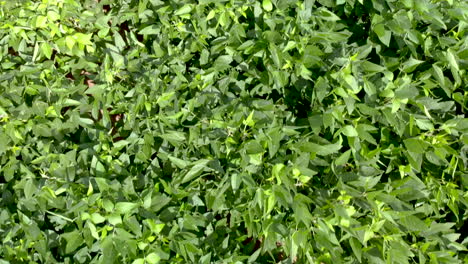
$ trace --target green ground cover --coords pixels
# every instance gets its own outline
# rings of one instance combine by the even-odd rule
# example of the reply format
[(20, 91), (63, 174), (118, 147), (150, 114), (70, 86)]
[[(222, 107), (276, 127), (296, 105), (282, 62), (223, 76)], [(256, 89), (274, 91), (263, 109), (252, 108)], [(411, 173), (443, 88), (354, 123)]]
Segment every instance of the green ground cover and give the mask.
[(468, 263), (468, 203), (468, 87), (468, 1), (464, 0), (141, 0), (19, 0), (0, 3), (0, 263), (333, 263)]

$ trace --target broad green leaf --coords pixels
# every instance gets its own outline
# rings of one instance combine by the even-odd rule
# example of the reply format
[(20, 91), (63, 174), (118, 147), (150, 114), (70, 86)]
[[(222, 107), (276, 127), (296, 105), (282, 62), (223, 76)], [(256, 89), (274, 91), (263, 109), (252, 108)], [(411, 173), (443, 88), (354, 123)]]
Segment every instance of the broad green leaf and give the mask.
[(226, 11), (221, 13), (218, 20), (220, 25), (225, 28), (225, 27), (229, 25), (231, 20), (230, 20), (228, 12), (227, 13)]
[(174, 14), (174, 15), (178, 16), (190, 13), (192, 10), (193, 6), (189, 4), (185, 4), (184, 6), (177, 10)]
[(405, 139), (404, 142), (407, 150), (411, 152), (418, 153), (424, 153), (426, 148), (427, 148), (427, 143), (426, 143), (419, 139), (415, 138), (408, 138), (410, 139)]
[(208, 63), (209, 59), (209, 55), (210, 55), (208, 50), (204, 49), (203, 49), (201, 53), (200, 62), (201, 65), (204, 65)]
[(350, 89), (355, 93), (359, 92), (360, 89), (359, 88), (358, 83), (354, 76), (353, 76), (350, 74), (346, 74), (344, 77), (345, 84), (347, 84), (349, 89)]
[(152, 253), (148, 254), (145, 258), (145, 260), (150, 264), (155, 264), (159, 263), (161, 259), (159, 255), (155, 253)]
[(410, 151), (409, 151), (405, 153), (406, 156), (409, 161), (410, 164), (415, 170), (420, 171), (421, 169), (422, 162), (423, 158), (423, 154)]
[(358, 132), (357, 131), (354, 127), (350, 125), (346, 125), (346, 126), (342, 128), (342, 133), (347, 136), (350, 137), (356, 137), (358, 136)]
[(208, 21), (214, 18), (216, 14), (216, 11), (214, 10), (210, 10), (210, 11), (207, 16), (206, 19)]
[(254, 263), (257, 259), (259, 256), (261, 252), (261, 249), (259, 249), (255, 251), (248, 259), (248, 263)]
[(262, 5), (263, 9), (269, 12), (273, 10), (273, 5), (271, 1), (272, 0), (262, 0)]
[(292, 203), (293, 203), (293, 199), (290, 193), (283, 187), (279, 185), (273, 185), (273, 194), (276, 200), (285, 208), (289, 208)]
[(187, 161), (185, 161), (183, 160), (172, 156), (168, 156), (169, 160), (172, 160), (170, 161), (178, 167), (178, 168), (183, 169), (189, 165), (191, 163)]
[(434, 71), (434, 74), (438, 82), (439, 82), (442, 87), (445, 87), (445, 78), (443, 72), (441, 68), (435, 64), (433, 64), (432, 67)]
[(35, 192), (36, 192), (37, 188), (34, 183), (32, 179), (28, 179), (25, 184), (24, 187), (24, 195), (26, 199), (31, 199)]
[(415, 232), (426, 231), (428, 228), (428, 226), (421, 220), (415, 216), (413, 215), (409, 215), (404, 217), (403, 216), (400, 220), (400, 223), (406, 228), (410, 231)]
[(402, 68), (405, 72), (409, 73), (414, 71), (418, 65), (422, 64), (425, 61), (418, 60), (411, 57), (409, 57), (411, 58), (402, 64), (403, 68)]
[(360, 263), (361, 262), (362, 256), (362, 246), (360, 242), (356, 239), (353, 236), (349, 241), (354, 254), (358, 259)]
[(277, 127), (272, 129), (268, 132), (269, 141), (268, 139), (268, 149), (270, 158), (272, 158), (277, 152), (280, 147), (280, 142), (282, 137), (280, 128)]
[(217, 58), (214, 63), (214, 67), (218, 69), (219, 67), (219, 70), (223, 70), (229, 66), (229, 65), (233, 60), (232, 56), (228, 55), (222, 55)]
[(112, 215), (108, 216), (107, 220), (108, 220), (110, 224), (115, 226), (122, 223), (122, 219), (120, 215), (116, 214), (110, 214)]
[(371, 62), (367, 61), (363, 61), (361, 64), (361, 68), (362, 67), (364, 71), (369, 72), (383, 72), (385, 69), (385, 67), (383, 67), (377, 64), (375, 64)]
[[(92, 44), (91, 40), (92, 34), (75, 33), (74, 38), (76, 41), (77, 42), (84, 45), (90, 45)], [(119, 37), (121, 36), (117, 34)]]
[(119, 202), (115, 204), (115, 209), (118, 214), (127, 214), (129, 213), (135, 209), (139, 207), (139, 204), (130, 202)]
[(106, 219), (106, 218), (102, 216), (98, 213), (95, 213), (91, 214), (91, 220), (94, 224), (98, 224), (103, 223)]
[(306, 204), (298, 198), (300, 196), (296, 196), (294, 199), (293, 206), (294, 215), (296, 219), (297, 223), (302, 222), (307, 226), (309, 226), (313, 217), (312, 216), (308, 208), (307, 204)]
[(52, 48), (48, 42), (44, 42), (43, 44), (42, 42), (41, 49), (43, 53), (46, 58), (50, 59), (52, 55)]
[(37, 16), (36, 19), (36, 27), (41, 28), (42, 28), (46, 27), (47, 23), (47, 17), (43, 16)]
[(351, 150), (348, 150), (346, 151), (342, 154), (335, 160), (335, 164), (339, 166), (341, 165), (345, 165), (348, 161), (351, 153)]
[(334, 144), (320, 145), (315, 143), (309, 142), (305, 142), (299, 145), (299, 149), (306, 152), (315, 153), (318, 155), (325, 156), (338, 152), (342, 147), (341, 142), (342, 144), (342, 140), (340, 137), (340, 140)]
[(168, 141), (173, 145), (177, 147), (181, 144), (185, 142), (186, 138), (184, 133), (177, 131), (171, 131), (160, 136), (162, 137), (162, 138)]
[(379, 39), (384, 45), (389, 46), (391, 37), (391, 31), (387, 30), (383, 24), (378, 24), (376, 25), (375, 25), (373, 30), (377, 35)]
[(451, 68), (455, 71), (459, 72), (459, 68), (458, 63), (452, 50), (450, 48), (446, 53), (447, 59)]
[(91, 233), (91, 234), (95, 239), (99, 240), (100, 238), (96, 228), (94, 224), (88, 221), (87, 224)]
[(247, 142), (244, 147), (248, 155), (249, 154), (254, 154), (261, 153), (264, 151), (262, 145), (255, 140), (250, 140), (252, 141)]
[(236, 173), (234, 173), (231, 177), (231, 186), (233, 190), (233, 191), (237, 191), (239, 188), (242, 182), (242, 176), (240, 174)]
[(249, 115), (243, 122), (243, 124), (247, 126), (251, 126), (251, 127), (255, 125), (255, 121), (253, 120), (253, 116), (255, 112), (253, 110)]
[(211, 252), (207, 254), (200, 258), (200, 264), (207, 264), (211, 263), (210, 260), (211, 262), (211, 257), (212, 253)]
[(160, 28), (159, 30), (156, 26), (153, 25), (149, 25), (151, 26), (148, 26), (139, 31), (139, 34), (144, 35), (154, 35), (159, 33), (160, 32)]
[(66, 38), (65, 36), (65, 40), (66, 46), (67, 46), (69, 50), (73, 50), (72, 49), (74, 46), (76, 42), (76, 40), (71, 36), (67, 36)]
[(51, 21), (56, 21), (60, 19), (60, 14), (57, 13), (57, 12), (50, 10), (47, 13), (47, 18)]
[(187, 182), (191, 181), (200, 176), (203, 171), (207, 168), (206, 165), (208, 164), (209, 160), (200, 160), (196, 162), (195, 161), (195, 165), (191, 167), (189, 171), (186, 173), (182, 179), (181, 183), (183, 184)]
[(322, 19), (328, 21), (333, 21), (333, 22), (341, 20), (342, 19), (335, 14), (331, 12), (325, 8), (319, 8), (318, 11), (314, 12)]
[(62, 235), (61, 236), (65, 239), (66, 243), (65, 252), (68, 254), (72, 252), (73, 252), (84, 243), (83, 237), (81, 235), (78, 230), (76, 230), (71, 232), (65, 233)]

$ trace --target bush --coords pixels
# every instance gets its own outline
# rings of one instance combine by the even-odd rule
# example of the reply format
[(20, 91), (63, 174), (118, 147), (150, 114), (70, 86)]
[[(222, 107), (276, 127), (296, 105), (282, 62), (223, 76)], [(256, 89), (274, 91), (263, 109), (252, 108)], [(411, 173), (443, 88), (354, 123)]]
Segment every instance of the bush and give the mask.
[(468, 120), (466, 116), (468, 96), (468, 2), (448, 0), (244, 0), (114, 0), (24, 0), (0, 2), (0, 211), (1, 263), (402, 263), (462, 263), (467, 261)]

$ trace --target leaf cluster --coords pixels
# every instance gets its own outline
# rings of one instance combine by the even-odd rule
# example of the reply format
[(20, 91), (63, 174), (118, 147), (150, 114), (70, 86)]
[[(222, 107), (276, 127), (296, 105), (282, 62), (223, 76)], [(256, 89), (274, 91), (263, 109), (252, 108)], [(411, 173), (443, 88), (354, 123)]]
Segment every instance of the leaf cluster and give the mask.
[(462, 263), (467, 261), (468, 208), (468, 89), (468, 2), (449, 0), (197, 0), (44, 0), (0, 1), (0, 259), (0, 263), (402, 263)]

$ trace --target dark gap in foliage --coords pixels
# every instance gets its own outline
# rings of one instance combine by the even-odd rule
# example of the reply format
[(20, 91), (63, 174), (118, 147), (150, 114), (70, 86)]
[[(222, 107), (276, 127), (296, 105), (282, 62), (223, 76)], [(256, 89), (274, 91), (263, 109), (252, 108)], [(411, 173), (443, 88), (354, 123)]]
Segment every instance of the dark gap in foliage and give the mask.
[(467, 113), (465, 109), (466, 106), (464, 106), (461, 104), (457, 102), (456, 104), (455, 102), (455, 111), (456, 115), (460, 115), (463, 116), (467, 114)]
[(103, 10), (104, 13), (108, 13), (111, 9), (111, 6), (109, 4), (105, 4), (102, 6)]
[(183, 39), (177, 38), (171, 38), (170, 40), (170, 44), (174, 46), (178, 46), (182, 40)]
[[(462, 243), (468, 236), (468, 219), (463, 215), (465, 214), (460, 213), (459, 218), (462, 220), (458, 222), (456, 226), (456, 230), (455, 232), (460, 234), (460, 236), (457, 240), (458, 243)], [(462, 212), (465, 210), (459, 210)]]
[(381, 59), (379, 55), (377, 53), (375, 48), (372, 48), (372, 49), (368, 56), (367, 55), (367, 60), (372, 63), (379, 65), (381, 65)]

